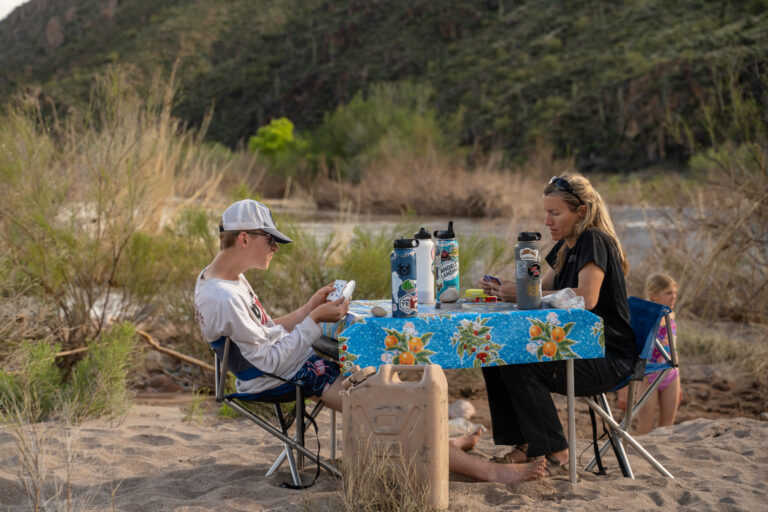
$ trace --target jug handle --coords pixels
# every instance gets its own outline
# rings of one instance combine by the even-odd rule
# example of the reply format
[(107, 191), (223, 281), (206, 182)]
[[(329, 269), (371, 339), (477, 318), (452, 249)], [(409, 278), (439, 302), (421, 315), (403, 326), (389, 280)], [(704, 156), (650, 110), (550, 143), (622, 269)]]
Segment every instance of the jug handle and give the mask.
[(432, 369), (438, 365), (430, 364), (428, 365), (382, 365), (382, 367), (387, 366), (392, 369), (388, 371), (382, 376), (387, 380), (394, 382), (394, 378), (400, 372), (422, 372), (422, 382), (426, 379), (428, 374), (431, 373)]

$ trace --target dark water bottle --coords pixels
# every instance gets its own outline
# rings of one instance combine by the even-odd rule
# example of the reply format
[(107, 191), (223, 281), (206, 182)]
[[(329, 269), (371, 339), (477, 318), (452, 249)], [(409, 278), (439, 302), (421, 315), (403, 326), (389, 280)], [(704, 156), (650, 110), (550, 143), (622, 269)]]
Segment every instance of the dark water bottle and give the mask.
[(391, 263), (392, 311), (393, 317), (409, 317), (417, 315), (417, 287), (416, 272), (417, 268), (416, 257), (416, 248), (419, 244), (418, 240), (402, 238), (394, 240), (394, 249), (390, 256)]
[(542, 235), (537, 232), (521, 232), (518, 236), (515, 248), (516, 289), (518, 310), (541, 309), (542, 298), (540, 257), (539, 244)]

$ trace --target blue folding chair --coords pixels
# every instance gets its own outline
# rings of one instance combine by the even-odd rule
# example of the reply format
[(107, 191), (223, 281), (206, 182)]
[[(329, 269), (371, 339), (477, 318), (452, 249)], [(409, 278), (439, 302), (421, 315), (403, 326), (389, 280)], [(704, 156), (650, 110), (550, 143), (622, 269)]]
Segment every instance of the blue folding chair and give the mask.
[[(665, 477), (674, 478), (672, 474), (641, 446), (629, 433), (633, 416), (639, 409), (643, 407), (650, 396), (655, 392), (667, 373), (678, 366), (675, 337), (671, 329), (670, 309), (666, 306), (634, 297), (628, 297), (632, 328), (636, 335), (636, 344), (638, 359), (633, 373), (610, 391), (616, 391), (628, 385), (626, 414), (620, 424), (613, 417), (605, 394), (585, 399), (590, 408), (609, 425), (612, 436), (615, 440), (615, 452), (620, 466), (625, 477), (634, 478), (622, 441), (626, 441), (631, 446)], [(647, 376), (660, 371), (658, 378), (635, 403), (636, 384)], [(662, 319), (666, 322), (669, 345), (668, 352), (656, 338)], [(660, 363), (649, 362), (654, 348), (658, 348), (662, 354), (665, 361)], [(584, 467), (588, 471), (592, 470), (599, 460), (597, 455)], [(602, 456), (611, 444), (609, 439), (600, 449), (598, 453)]]
[[(280, 440), (285, 448), (265, 476), (271, 476), (287, 460), (290, 468), (293, 484), (284, 483), (283, 486), (295, 489), (301, 489), (311, 486), (314, 482), (307, 485), (303, 485), (298, 471), (303, 470), (303, 456), (318, 464), (318, 475), (321, 467), (337, 477), (341, 477), (341, 471), (320, 456), (308, 450), (304, 445), (305, 432), (313, 423), (317, 431), (316, 418), (324, 406), (322, 401), (317, 402), (311, 412), (306, 411), (305, 398), (300, 383), (294, 383), (260, 370), (245, 359), (236, 344), (227, 337), (222, 337), (210, 343), (215, 359), (215, 381), (216, 401), (226, 404)], [(245, 381), (267, 375), (286, 381), (281, 386), (259, 393), (235, 393), (225, 395), (226, 375), (229, 370), (240, 380)], [(244, 405), (248, 402), (255, 402), (273, 405), (277, 426), (250, 411)], [(281, 408), (281, 404), (296, 401), (295, 435), (290, 437), (289, 430), (292, 424), (286, 420)], [(335, 411), (331, 410), (331, 436), (330, 458), (334, 460), (336, 453), (336, 422)]]

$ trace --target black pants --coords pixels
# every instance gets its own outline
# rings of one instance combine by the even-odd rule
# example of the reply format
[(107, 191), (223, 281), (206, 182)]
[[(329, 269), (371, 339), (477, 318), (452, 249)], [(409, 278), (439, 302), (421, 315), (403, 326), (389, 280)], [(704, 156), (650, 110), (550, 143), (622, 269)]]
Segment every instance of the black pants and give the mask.
[[(482, 368), (489, 402), (494, 440), (497, 445), (515, 445), (528, 443), (528, 457), (535, 457), (567, 449), (568, 445), (550, 393), (567, 394), (566, 361), (511, 365)], [(578, 359), (574, 361), (575, 396), (590, 396), (605, 392), (613, 388), (630, 373), (634, 362), (608, 357), (599, 359)]]

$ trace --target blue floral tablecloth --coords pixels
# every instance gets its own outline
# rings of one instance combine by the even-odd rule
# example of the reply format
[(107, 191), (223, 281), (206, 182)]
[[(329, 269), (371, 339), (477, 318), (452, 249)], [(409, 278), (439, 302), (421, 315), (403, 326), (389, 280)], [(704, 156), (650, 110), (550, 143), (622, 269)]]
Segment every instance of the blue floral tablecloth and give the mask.
[(419, 316), (410, 318), (376, 317), (371, 314), (372, 306), (379, 306), (391, 312), (390, 301), (351, 301), (349, 315), (340, 323), (323, 325), (323, 333), (340, 341), (340, 358), (345, 372), (354, 364), (364, 366), (377, 366), (382, 363), (403, 364), (437, 364), (444, 368), (465, 368), (582, 358), (604, 358), (604, 327), (601, 317), (582, 309), (567, 310), (549, 309), (517, 311), (511, 303), (466, 304), (450, 309), (437, 309), (433, 306), (419, 305)]

